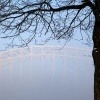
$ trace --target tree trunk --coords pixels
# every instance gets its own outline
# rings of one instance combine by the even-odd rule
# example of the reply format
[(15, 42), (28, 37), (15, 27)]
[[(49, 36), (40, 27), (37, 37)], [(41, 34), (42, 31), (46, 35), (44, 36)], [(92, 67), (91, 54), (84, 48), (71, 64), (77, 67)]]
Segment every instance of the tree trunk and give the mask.
[(94, 44), (92, 56), (93, 56), (94, 64), (95, 71), (94, 74), (94, 100), (100, 100), (100, 21), (98, 20), (95, 21), (95, 22), (93, 34), (93, 40)]

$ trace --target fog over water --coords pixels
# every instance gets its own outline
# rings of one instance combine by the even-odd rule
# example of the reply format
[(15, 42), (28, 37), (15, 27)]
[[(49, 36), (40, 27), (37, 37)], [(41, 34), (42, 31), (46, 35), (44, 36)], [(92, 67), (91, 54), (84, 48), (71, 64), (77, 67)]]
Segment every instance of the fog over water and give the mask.
[(35, 56), (31, 57), (30, 56), (28, 57), (24, 57), (23, 59), (19, 58), (14, 59), (0, 62), (0, 100), (93, 100), (93, 83), (94, 77), (93, 79), (94, 73), (94, 69), (93, 65), (92, 58), (83, 59), (79, 58), (65, 57), (57, 56), (59, 57), (38, 57), (40, 56), (34, 57)]

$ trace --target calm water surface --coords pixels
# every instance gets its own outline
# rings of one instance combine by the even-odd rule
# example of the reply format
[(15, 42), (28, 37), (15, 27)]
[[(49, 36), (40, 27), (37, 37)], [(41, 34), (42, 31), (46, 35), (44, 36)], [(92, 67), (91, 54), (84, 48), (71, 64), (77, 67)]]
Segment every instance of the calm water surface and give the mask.
[(91, 60), (71, 58), (63, 58), (59, 57), (52, 60), (52, 58), (45, 58), (41, 59), (40, 57), (34, 57), (30, 59), (30, 57), (26, 57), (28, 58), (20, 59), (14, 59), (10, 61), (3, 61), (0, 65), (0, 100), (93, 100), (93, 76), (94, 70), (93, 65)]

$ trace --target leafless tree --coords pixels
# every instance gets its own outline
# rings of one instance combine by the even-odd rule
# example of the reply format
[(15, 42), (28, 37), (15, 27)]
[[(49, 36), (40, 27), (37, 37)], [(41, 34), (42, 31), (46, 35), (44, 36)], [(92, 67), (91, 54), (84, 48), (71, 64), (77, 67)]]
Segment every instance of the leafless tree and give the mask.
[[(36, 37), (38, 36), (41, 37), (45, 36), (46, 38), (45, 42), (49, 41), (51, 39), (55, 39), (59, 40), (61, 39), (70, 40), (75, 34), (77, 32), (83, 36), (85, 34), (86, 34), (93, 37), (92, 39), (94, 44), (93, 45), (93, 51), (92, 55), (93, 55), (95, 71), (94, 78), (94, 100), (100, 100), (100, 1), (98, 0), (1, 0), (0, 5), (0, 38), (11, 39), (11, 43), (8, 45), (12, 47), (15, 46), (26, 46), (32, 41), (37, 41)], [(17, 38), (21, 43), (22, 44), (15, 44), (14, 42)], [(76, 31), (79, 30), (81, 31)], [(25, 35), (26, 37), (23, 36)]]

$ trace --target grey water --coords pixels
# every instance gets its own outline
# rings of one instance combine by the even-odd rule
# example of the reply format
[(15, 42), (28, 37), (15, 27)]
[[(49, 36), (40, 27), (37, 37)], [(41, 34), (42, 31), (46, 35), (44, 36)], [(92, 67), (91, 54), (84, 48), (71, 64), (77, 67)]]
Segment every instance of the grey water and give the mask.
[(92, 62), (92, 60), (84, 59), (68, 58), (64, 58), (58, 57), (54, 59), (53, 59), (50, 57), (41, 59), (40, 57), (34, 57), (30, 59), (30, 57), (27, 57), (22, 59), (18, 58), (8, 61), (4, 61), (0, 63), (0, 100), (93, 100), (93, 85), (94, 79), (93, 81), (94, 70)]

